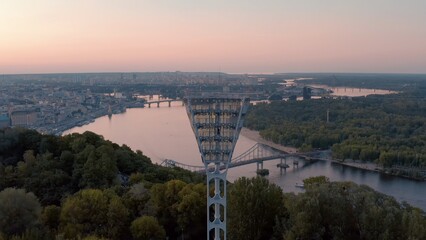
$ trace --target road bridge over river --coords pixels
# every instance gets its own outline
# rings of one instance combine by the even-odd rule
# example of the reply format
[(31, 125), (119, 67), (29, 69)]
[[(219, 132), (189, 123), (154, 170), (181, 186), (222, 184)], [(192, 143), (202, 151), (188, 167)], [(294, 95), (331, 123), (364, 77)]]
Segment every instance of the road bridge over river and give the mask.
[(168, 107), (171, 107), (171, 103), (174, 102), (182, 102), (182, 107), (184, 104), (184, 103), (182, 99), (164, 99), (162, 100), (148, 101), (143, 104), (148, 105), (149, 108), (151, 108), (151, 104), (156, 104), (158, 108), (159, 106), (160, 108), (160, 104), (163, 103), (168, 103)]

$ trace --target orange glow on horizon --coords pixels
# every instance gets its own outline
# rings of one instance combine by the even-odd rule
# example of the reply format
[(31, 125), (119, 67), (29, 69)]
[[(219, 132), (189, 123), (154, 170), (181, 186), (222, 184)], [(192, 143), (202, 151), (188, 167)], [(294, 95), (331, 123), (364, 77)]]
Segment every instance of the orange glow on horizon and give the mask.
[(235, 72), (301, 72), (305, 71), (366, 72), (426, 72), (426, 18), (420, 9), (426, 4), (419, 1), (408, 2), (404, 8), (390, 0), (384, 8), (378, 3), (371, 3), (368, 10), (363, 3), (339, 3), (333, 0), (334, 6), (316, 6), (299, 3), (284, 3), (275, 2), (259, 4), (252, 1), (238, 1), (240, 5), (223, 1), (216, 3), (198, 3), (188, 0), (169, 5), (166, 1), (130, 1), (95, 0), (89, 2), (78, 0), (72, 2), (64, 1), (41, 0), (38, 4), (23, 0), (0, 2), (0, 73), (110, 71), (214, 71)]

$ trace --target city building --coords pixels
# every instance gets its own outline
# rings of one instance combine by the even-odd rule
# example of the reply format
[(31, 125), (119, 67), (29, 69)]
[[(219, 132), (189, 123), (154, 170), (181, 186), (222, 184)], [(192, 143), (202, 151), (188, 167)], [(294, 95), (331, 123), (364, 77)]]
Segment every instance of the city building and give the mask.
[(27, 110), (24, 110), (20, 111), (16, 111), (12, 112), (11, 117), (11, 125), (14, 126), (30, 126), (34, 124), (37, 120), (37, 112), (35, 111)]
[(6, 114), (0, 114), (0, 128), (9, 127), (10, 125), (10, 119), (8, 115)]

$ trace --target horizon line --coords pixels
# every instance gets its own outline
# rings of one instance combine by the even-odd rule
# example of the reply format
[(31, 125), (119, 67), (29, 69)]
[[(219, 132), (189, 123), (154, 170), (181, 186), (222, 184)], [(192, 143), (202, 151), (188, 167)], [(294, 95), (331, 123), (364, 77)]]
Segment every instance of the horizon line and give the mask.
[(358, 74), (363, 75), (367, 74), (380, 75), (426, 75), (426, 72), (365, 72), (349, 72), (335, 71), (337, 72), (329, 71), (315, 71), (309, 72), (311, 71), (303, 72), (231, 72), (209, 71), (182, 71), (176, 70), (174, 71), (97, 71), (75, 72), (40, 72), (18, 73), (0, 73), (1, 76), (6, 76), (29, 75), (53, 75), (62, 74), (66, 75), (79, 74), (117, 74), (130, 73), (134, 74), (139, 73), (215, 73), (235, 75), (274, 75), (297, 74)]

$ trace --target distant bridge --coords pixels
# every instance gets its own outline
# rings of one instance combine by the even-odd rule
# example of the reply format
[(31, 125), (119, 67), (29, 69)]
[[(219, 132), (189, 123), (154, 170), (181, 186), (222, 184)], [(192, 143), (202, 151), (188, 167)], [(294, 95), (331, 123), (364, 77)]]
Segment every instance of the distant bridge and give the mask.
[(168, 103), (168, 107), (171, 107), (171, 103), (174, 102), (182, 102), (182, 107), (184, 104), (184, 103), (182, 99), (165, 99), (163, 100), (149, 101), (145, 103), (145, 105), (148, 104), (148, 107), (151, 108), (151, 104), (157, 104), (157, 108), (160, 107), (160, 103)]
[[(263, 162), (277, 159), (281, 160), (279, 167), (286, 168), (285, 164), (282, 162), (288, 157), (297, 157), (312, 161), (313, 160), (329, 160), (327, 159), (318, 157), (316, 156), (323, 151), (317, 151), (305, 153), (288, 153), (279, 151), (272, 148), (263, 144), (257, 143), (246, 151), (240, 155), (232, 159), (230, 163), (228, 164), (228, 168), (232, 168), (236, 167), (250, 164), (255, 163), (257, 164), (257, 169), (263, 169)], [(171, 159), (165, 159), (160, 165), (168, 167), (177, 167), (185, 169), (190, 171), (202, 173), (206, 171), (204, 166), (200, 166), (192, 165), (181, 163)], [(296, 165), (299, 163), (295, 161), (294, 164)]]

